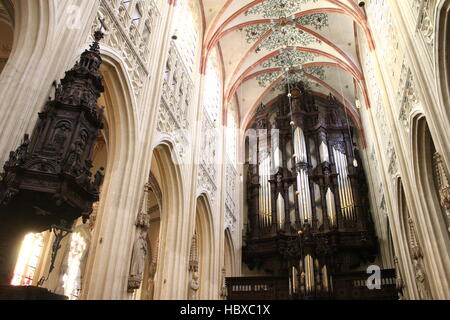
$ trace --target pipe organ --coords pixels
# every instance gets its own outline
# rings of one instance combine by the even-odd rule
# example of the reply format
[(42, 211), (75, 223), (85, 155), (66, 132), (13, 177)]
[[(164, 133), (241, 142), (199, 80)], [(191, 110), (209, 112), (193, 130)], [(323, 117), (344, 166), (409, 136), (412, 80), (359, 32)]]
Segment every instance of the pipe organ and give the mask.
[(339, 102), (331, 95), (327, 98), (317, 97), (307, 90), (302, 83), (297, 83), (291, 91), (279, 96), (271, 107), (260, 106), (256, 112), (248, 144), (248, 153), (253, 155), (247, 163), (247, 179), (248, 231), (244, 253), (244, 262), (252, 269), (260, 270), (275, 277), (288, 277), (290, 295), (300, 298), (329, 297), (332, 293), (333, 276), (350, 272), (374, 260), (377, 253), (377, 247), (368, 202), (367, 187), (364, 174), (352, 137), (353, 126)]

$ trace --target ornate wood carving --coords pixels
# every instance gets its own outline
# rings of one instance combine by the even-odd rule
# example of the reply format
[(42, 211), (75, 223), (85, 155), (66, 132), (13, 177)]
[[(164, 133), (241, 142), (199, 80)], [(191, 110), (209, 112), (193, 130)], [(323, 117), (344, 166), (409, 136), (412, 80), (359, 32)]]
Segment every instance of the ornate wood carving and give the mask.
[(16, 225), (38, 232), (48, 229), (53, 224), (59, 224), (64, 220), (68, 226), (81, 216), (86, 222), (92, 211), (92, 205), (99, 199), (99, 190), (104, 178), (103, 167), (93, 177), (91, 173), (92, 166), (93, 150), (100, 131), (103, 127), (103, 109), (98, 107), (97, 101), (104, 89), (102, 77), (98, 71), (102, 61), (99, 50), (99, 42), (104, 35), (99, 30), (95, 35), (95, 42), (82, 54), (80, 59), (71, 70), (67, 71), (65, 76), (56, 87), (55, 99), (47, 101), (44, 109), (39, 115), (38, 121), (32, 136), (25, 135), (22, 143), (16, 151), (10, 153), (9, 159), (4, 166), (4, 173), (1, 174), (0, 189), (1, 216), (3, 220), (14, 221)]
[[(268, 228), (260, 222), (262, 218), (258, 205), (261, 198), (258, 167), (253, 164), (248, 165), (247, 194), (249, 221), (249, 231), (243, 254), (244, 261), (251, 268), (260, 268), (276, 277), (284, 277), (290, 280), (292, 294), (301, 299), (330, 297), (328, 290), (332, 277), (352, 270), (374, 260), (378, 249), (370, 215), (366, 181), (362, 166), (353, 166), (353, 159), (360, 160), (354, 148), (348, 121), (335, 98), (330, 95), (328, 99), (316, 98), (299, 82), (291, 92), (292, 106), (289, 105), (288, 93), (281, 95), (273, 107), (267, 109), (263, 105), (258, 109), (254, 128), (258, 130), (272, 127), (271, 118), (279, 132), (280, 166), (269, 181), (271, 192), (272, 214), (272, 227)], [(268, 138), (268, 143), (258, 141), (257, 148), (258, 160), (262, 151), (272, 154), (271, 145), (272, 141)], [(300, 139), (295, 132), (297, 128), (301, 128)], [(335, 212), (335, 217), (330, 217), (328, 212)], [(280, 194), (283, 198), (282, 205), (278, 199)], [(280, 211), (284, 213), (284, 217), (280, 217)], [(269, 150), (263, 150), (267, 144)], [(326, 197), (331, 192), (333, 197)], [(284, 223), (280, 223), (279, 219), (283, 219)]]

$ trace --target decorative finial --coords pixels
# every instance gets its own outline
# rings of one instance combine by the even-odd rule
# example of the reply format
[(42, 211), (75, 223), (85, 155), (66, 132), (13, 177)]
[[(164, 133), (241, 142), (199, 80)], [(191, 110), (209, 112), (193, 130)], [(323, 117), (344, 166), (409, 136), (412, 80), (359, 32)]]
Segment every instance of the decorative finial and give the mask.
[(95, 52), (99, 52), (100, 47), (99, 43), (104, 37), (104, 32), (102, 31), (104, 28), (104, 19), (99, 19), (100, 21), (100, 28), (96, 31), (94, 33), (94, 41), (92, 45), (90, 46), (90, 50)]
[(94, 33), (94, 38), (96, 42), (97, 42), (101, 41), (104, 37), (104, 33), (100, 30), (102, 29), (98, 30)]

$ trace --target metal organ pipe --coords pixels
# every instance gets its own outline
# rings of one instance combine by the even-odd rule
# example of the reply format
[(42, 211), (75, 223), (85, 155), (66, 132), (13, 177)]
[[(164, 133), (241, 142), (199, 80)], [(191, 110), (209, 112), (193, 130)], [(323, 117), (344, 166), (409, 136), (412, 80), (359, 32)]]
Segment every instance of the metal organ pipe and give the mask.
[(265, 198), (266, 202), (266, 206), (267, 210), (266, 209), (267, 219), (267, 225), (270, 226), (272, 222), (272, 218), (271, 211), (272, 213), (271, 202), (271, 187), (269, 182), (270, 172), (270, 165), (271, 163), (270, 158), (268, 155), (265, 166), (267, 175), (266, 182), (266, 194)]
[[(309, 184), (309, 179), (308, 174), (306, 168), (301, 168), (297, 174), (297, 185), (299, 189), (298, 199), (300, 215), (300, 219), (304, 222), (307, 220), (311, 223), (312, 217), (312, 211), (310, 191)], [(297, 127), (294, 133), (294, 149), (296, 156), (295, 163), (307, 163), (307, 155), (306, 144), (304, 134), (301, 128)]]
[(334, 195), (331, 189), (332, 188), (328, 188), (326, 195), (327, 214), (330, 222), (331, 226), (335, 226), (336, 224), (336, 205)]
[[(331, 188), (330, 187), (327, 189), (326, 196), (327, 213), (331, 226), (335, 226), (336, 224), (336, 209), (335, 196)], [(319, 148), (320, 159), (322, 163), (326, 162), (330, 162), (330, 158), (327, 144), (323, 141), (321, 141)]]
[(280, 192), (278, 195), (277, 202), (277, 214), (279, 226), (280, 229), (282, 229), (285, 222), (285, 205), (283, 196), (282, 196)]
[(305, 257), (305, 266), (306, 286), (306, 292), (308, 293), (313, 291), (314, 287), (314, 261), (310, 254)]
[(320, 145), (319, 150), (321, 160), (322, 164), (324, 162), (330, 162), (328, 148), (325, 142), (323, 140)]
[(271, 208), (270, 185), (269, 181), (270, 175), (270, 158), (266, 152), (260, 152), (262, 158), (259, 167), (260, 192), (259, 203), (259, 208), (260, 221), (261, 227), (267, 227), (271, 225)]
[(298, 272), (295, 266), (292, 266), (291, 273), (291, 280), (290, 278), (291, 284), (291, 294), (299, 292), (298, 291)]
[(333, 152), (336, 166), (338, 174), (338, 179), (339, 193), (341, 205), (342, 214), (345, 219), (350, 220), (355, 218), (355, 211), (352, 190), (348, 176), (347, 160), (347, 156), (343, 153), (333, 148)]
[(346, 213), (345, 198), (343, 194), (343, 186), (342, 175), (342, 171), (340, 167), (340, 154), (334, 149), (333, 148), (333, 153), (334, 155), (336, 168), (338, 175), (338, 187), (340, 204), (343, 217), (346, 217)]

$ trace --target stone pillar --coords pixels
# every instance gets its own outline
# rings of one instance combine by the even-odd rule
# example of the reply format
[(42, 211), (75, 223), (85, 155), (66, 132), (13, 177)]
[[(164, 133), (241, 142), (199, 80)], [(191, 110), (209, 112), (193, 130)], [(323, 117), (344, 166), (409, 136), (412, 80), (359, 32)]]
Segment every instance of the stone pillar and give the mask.
[[(159, 34), (154, 33), (158, 46), (154, 51), (161, 52), (161, 56), (155, 56), (150, 69), (152, 76), (150, 81), (146, 81), (142, 95), (139, 99), (139, 107), (131, 103), (136, 99), (116, 95), (115, 98), (124, 100), (114, 101), (121, 110), (113, 110), (116, 121), (120, 123), (115, 134), (117, 141), (108, 155), (109, 171), (109, 177), (107, 172), (99, 207), (99, 215), (86, 268), (85, 283), (81, 299), (93, 299), (98, 300), (116, 299), (121, 300), (132, 298), (132, 294), (127, 292), (129, 267), (135, 233), (135, 221), (143, 191), (140, 186), (146, 183), (150, 172), (153, 147), (151, 143), (156, 132), (156, 125), (159, 108), (147, 108), (148, 105), (159, 106), (161, 99), (163, 76), (169, 48), (169, 37), (172, 21), (173, 6), (164, 4), (161, 14), (161, 19), (164, 23)], [(159, 290), (158, 285), (155, 281), (155, 295)], [(138, 115), (136, 110), (143, 110)], [(130, 95), (132, 91), (124, 93)]]

